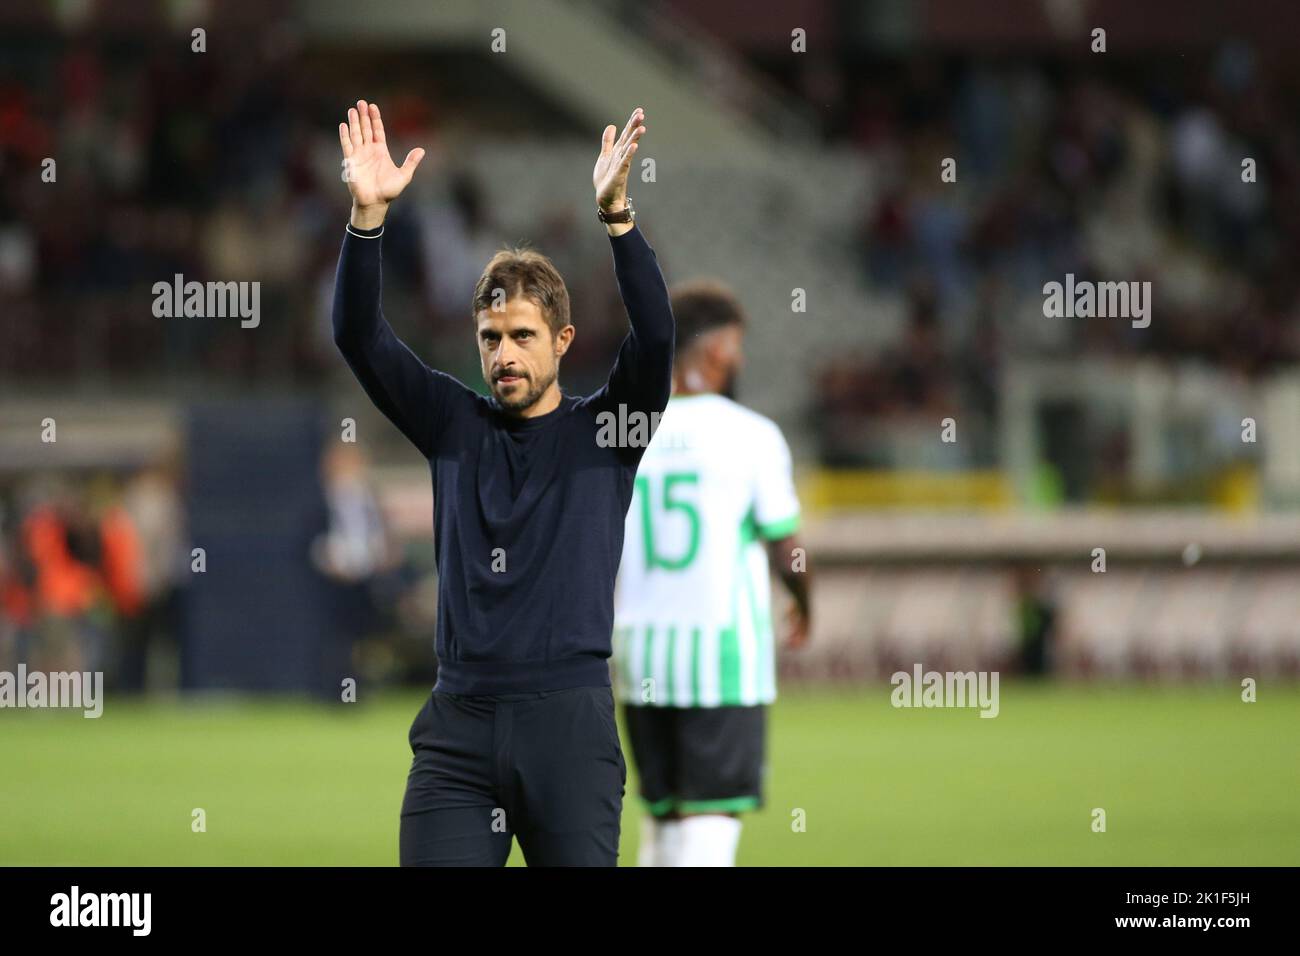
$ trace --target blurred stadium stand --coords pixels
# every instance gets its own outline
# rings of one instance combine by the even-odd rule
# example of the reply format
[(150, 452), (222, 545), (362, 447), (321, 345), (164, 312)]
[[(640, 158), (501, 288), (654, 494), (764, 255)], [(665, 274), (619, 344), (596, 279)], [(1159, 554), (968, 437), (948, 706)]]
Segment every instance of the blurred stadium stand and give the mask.
[[(785, 4), (523, 0), (486, 4), (88, 0), (0, 5), (0, 487), (9, 579), (21, 563), (23, 523), (46, 475), (83, 484), (102, 471), (129, 479), (171, 453), (195, 454), (183, 425), (195, 403), (313, 401), (330, 424), (355, 417), (386, 518), (408, 547), (415, 586), (388, 600), (391, 641), (427, 642), (429, 508), (427, 471), (357, 388), (329, 341), (328, 304), (345, 206), (334, 126), (344, 105), (362, 95), (382, 103), (396, 148), (429, 147), (412, 199), (395, 209), (386, 246), (386, 311), (397, 330), (427, 360), (478, 386), (466, 307), (474, 278), (493, 248), (526, 239), (553, 257), (569, 283), (579, 335), (563, 369), (569, 391), (597, 387), (623, 334), (621, 308), (588, 192), (595, 131), (640, 103), (649, 111), (655, 177), (631, 190), (670, 281), (712, 273), (737, 287), (752, 315), (741, 399), (781, 422), (798, 459), (820, 607), (814, 650), (784, 663), (790, 676), (875, 675), (899, 660), (1015, 661), (1034, 620), (1051, 620), (1051, 668), (1071, 674), (1219, 673), (1238, 660), (1294, 675), (1300, 665), (1294, 515), (1300, 497), (1300, 65), (1288, 49), (1300, 25), (1298, 4), (1097, 0), (1093, 3), (799, 0)], [(151, 286), (174, 276), (262, 282), (262, 324), (153, 318)], [(1153, 324), (1044, 318), (1042, 285), (1065, 276), (1154, 283)], [(0, 652), (15, 646), (26, 599), (11, 596), (0, 629)], [(375, 659), (376, 675), (420, 673), (409, 650)], [(1094, 546), (1118, 562), (1105, 576), (1088, 572)], [(1092, 26), (1108, 28), (1108, 53), (1088, 52)], [(59, 422), (58, 443), (37, 443), (44, 418)], [(807, 30), (808, 54), (790, 53), (792, 28)], [(942, 158), (957, 159), (958, 182), (939, 182)], [(190, 29), (207, 29), (207, 53), (190, 52)], [(57, 185), (39, 181), (44, 158), (57, 158)], [(493, 28), (506, 27), (507, 53), (490, 52)], [(945, 417), (956, 420), (957, 442), (937, 440)], [(1242, 158), (1256, 160), (1259, 181), (1242, 183)], [(1258, 441), (1242, 442), (1244, 418), (1257, 422)], [(1204, 561), (1183, 565), (1188, 545), (1201, 547)], [(792, 311), (795, 289), (806, 292), (807, 312)]]

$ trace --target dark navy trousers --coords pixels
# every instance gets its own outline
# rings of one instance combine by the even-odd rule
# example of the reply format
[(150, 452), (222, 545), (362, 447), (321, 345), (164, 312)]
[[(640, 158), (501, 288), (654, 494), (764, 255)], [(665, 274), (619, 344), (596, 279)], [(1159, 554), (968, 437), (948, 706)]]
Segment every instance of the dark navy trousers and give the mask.
[(508, 695), (464, 696), (433, 692), (415, 719), (408, 735), (413, 757), (401, 813), (400, 860), (402, 866), (503, 866), (509, 856), (512, 837), (518, 840), (528, 866), (616, 866), (626, 767), (619, 740), (611, 688), (602, 686)]

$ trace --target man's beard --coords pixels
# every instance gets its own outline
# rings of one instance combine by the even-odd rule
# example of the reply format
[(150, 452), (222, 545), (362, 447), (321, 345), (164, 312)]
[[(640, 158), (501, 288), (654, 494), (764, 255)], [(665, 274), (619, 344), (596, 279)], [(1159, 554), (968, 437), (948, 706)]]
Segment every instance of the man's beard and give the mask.
[(557, 377), (554, 368), (549, 375), (541, 382), (535, 384), (530, 375), (519, 375), (529, 386), (523, 394), (513, 398), (504, 398), (497, 383), (493, 383), (493, 391), (497, 401), (503, 409), (514, 412), (521, 412), (533, 406), (547, 390)]
[(737, 399), (737, 389), (738, 373), (734, 368), (729, 371), (725, 380), (720, 387), (718, 391), (719, 394), (733, 401)]

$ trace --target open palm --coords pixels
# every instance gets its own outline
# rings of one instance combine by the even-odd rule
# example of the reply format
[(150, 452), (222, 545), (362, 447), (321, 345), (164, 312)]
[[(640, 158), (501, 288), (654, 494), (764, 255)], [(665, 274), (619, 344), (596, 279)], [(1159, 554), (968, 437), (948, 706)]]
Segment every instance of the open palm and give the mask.
[(639, 147), (637, 142), (647, 129), (643, 124), (645, 112), (639, 107), (634, 110), (621, 135), (615, 138), (616, 128), (611, 124), (604, 131), (600, 153), (593, 171), (593, 184), (599, 205), (605, 208), (625, 202), (627, 194), (627, 180), (633, 155)]
[(344, 159), (344, 176), (355, 205), (359, 207), (386, 205), (398, 196), (409, 183), (425, 152), (422, 148), (411, 149), (400, 168), (393, 162), (387, 145), (379, 106), (359, 99), (356, 107), (348, 110), (348, 122), (339, 124), (339, 133)]

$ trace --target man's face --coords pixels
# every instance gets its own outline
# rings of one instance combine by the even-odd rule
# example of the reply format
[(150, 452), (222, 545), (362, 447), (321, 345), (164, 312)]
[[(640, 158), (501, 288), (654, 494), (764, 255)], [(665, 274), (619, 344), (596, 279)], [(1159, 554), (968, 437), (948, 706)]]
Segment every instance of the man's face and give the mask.
[(529, 299), (519, 296), (507, 301), (502, 310), (484, 309), (477, 314), (477, 338), (484, 379), (496, 400), (507, 411), (521, 413), (534, 405), (557, 379), (559, 359), (567, 349), (575, 332), (572, 325), (566, 326), (553, 336), (540, 307)]

